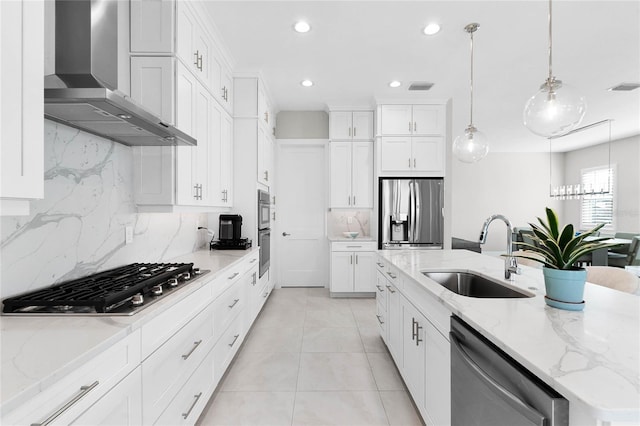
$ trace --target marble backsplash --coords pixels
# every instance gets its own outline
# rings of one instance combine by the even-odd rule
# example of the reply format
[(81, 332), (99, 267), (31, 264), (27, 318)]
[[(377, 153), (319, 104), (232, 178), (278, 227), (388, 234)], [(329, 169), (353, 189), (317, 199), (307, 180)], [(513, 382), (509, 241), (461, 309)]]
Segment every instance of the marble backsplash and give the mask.
[(349, 210), (333, 210), (328, 212), (327, 223), (328, 236), (342, 237), (342, 233), (346, 231), (355, 231), (360, 232), (359, 237), (371, 237), (370, 222), (370, 218), (371, 214), (369, 210), (347, 211)]
[[(45, 119), (44, 187), (45, 199), (31, 201), (31, 215), (0, 217), (0, 297), (3, 298), (63, 281), (134, 262), (161, 262), (205, 247), (208, 239), (205, 231), (198, 231), (197, 226), (207, 226), (207, 214), (187, 213), (138, 213), (132, 194), (133, 166), (131, 148)], [(125, 245), (125, 226), (131, 226), (134, 230), (133, 243)]]

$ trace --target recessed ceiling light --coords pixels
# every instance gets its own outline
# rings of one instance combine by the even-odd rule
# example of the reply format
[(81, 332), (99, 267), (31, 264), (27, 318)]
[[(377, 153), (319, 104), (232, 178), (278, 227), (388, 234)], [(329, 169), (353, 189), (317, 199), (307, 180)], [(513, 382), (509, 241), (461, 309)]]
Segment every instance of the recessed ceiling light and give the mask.
[(309, 87), (313, 86), (314, 83), (310, 80), (302, 80), (300, 84), (305, 87)]
[(435, 23), (430, 23), (423, 29), (423, 33), (426, 35), (433, 35), (439, 32), (441, 28), (439, 24)]
[(297, 21), (294, 26), (294, 30), (299, 33), (305, 33), (309, 31), (310, 31), (311, 27), (310, 26), (307, 22), (303, 21)]
[(399, 87), (401, 86), (401, 82), (399, 81), (391, 81), (389, 84), (390, 87), (395, 88)]

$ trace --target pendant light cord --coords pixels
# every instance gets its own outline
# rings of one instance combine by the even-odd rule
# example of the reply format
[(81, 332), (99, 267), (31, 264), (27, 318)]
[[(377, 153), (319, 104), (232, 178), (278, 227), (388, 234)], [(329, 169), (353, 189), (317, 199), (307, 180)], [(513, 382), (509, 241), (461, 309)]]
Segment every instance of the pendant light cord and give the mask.
[(551, 82), (553, 78), (552, 73), (552, 0), (549, 0), (548, 15), (548, 25), (549, 45), (548, 49), (549, 71), (548, 81)]
[(470, 70), (470, 121), (469, 128), (473, 128), (473, 92), (474, 70), (474, 57), (473, 34), (478, 28), (480, 24), (474, 23), (466, 25), (465, 29), (470, 35), (470, 49), (471, 53)]

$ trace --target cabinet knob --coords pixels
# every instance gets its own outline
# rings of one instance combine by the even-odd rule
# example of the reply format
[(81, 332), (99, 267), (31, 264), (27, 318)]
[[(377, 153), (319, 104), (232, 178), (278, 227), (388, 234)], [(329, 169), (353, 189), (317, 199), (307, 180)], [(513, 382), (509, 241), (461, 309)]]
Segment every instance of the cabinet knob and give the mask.
[(289, 236), (292, 234), (285, 232), (284, 233), (283, 231), (282, 236), (287, 237), (285, 236)]

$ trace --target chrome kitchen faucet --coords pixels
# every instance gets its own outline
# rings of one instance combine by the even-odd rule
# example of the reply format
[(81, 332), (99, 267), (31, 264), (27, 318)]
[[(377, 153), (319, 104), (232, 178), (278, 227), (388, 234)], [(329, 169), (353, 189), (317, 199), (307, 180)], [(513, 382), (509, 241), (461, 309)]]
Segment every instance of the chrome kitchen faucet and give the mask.
[(512, 255), (513, 233), (512, 226), (508, 218), (500, 214), (490, 215), (484, 223), (480, 234), (479, 241), (480, 244), (485, 244), (489, 224), (497, 219), (503, 220), (507, 227), (507, 256), (505, 259), (505, 279), (510, 279), (512, 273), (518, 274), (522, 273), (517, 264), (517, 259)]

